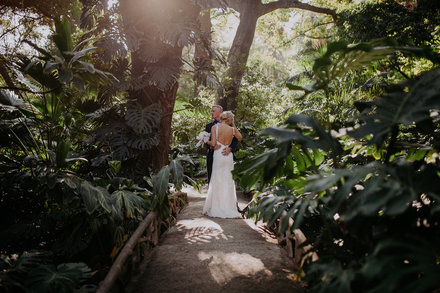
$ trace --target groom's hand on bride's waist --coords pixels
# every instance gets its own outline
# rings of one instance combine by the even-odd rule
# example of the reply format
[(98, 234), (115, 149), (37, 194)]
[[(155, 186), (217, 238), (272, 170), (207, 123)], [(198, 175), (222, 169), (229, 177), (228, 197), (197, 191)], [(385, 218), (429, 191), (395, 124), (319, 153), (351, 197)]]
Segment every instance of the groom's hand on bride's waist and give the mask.
[(230, 152), (231, 154), (232, 149), (230, 147), (226, 147), (222, 152), (223, 155), (225, 156), (229, 155)]

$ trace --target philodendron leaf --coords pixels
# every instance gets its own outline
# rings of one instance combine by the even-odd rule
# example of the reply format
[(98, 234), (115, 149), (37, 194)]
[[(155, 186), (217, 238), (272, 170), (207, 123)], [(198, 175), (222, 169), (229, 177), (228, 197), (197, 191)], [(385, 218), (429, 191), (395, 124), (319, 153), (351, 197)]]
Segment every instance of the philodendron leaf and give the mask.
[(97, 209), (98, 205), (97, 206), (98, 201), (95, 195), (94, 188), (88, 181), (83, 181), (81, 184), (80, 188), (80, 192), (82, 196), (83, 202), (85, 206), (86, 210), (88, 214), (91, 214)]
[(182, 188), (183, 180), (184, 170), (182, 166), (179, 161), (174, 160), (172, 161), (171, 161), (169, 165), (172, 176), (176, 189), (179, 190)]
[(71, 35), (71, 31), (70, 24), (67, 18), (63, 16), (61, 20), (55, 20), (55, 24), (56, 32), (52, 37), (57, 47), (61, 53), (65, 52), (69, 52), (72, 51), (73, 47), (73, 43)]
[(90, 268), (84, 263), (64, 263), (57, 266), (53, 265), (41, 265), (28, 273), (25, 283), (28, 292), (37, 293), (42, 293), (44, 292), (49, 293), (53, 292), (54, 293), (74, 292), (77, 287), (79, 287), (80, 283), (90, 277)]
[(62, 141), (58, 144), (56, 151), (56, 163), (58, 168), (64, 168), (67, 164), (66, 159), (71, 146), (70, 142)]
[(117, 175), (118, 174), (122, 166), (121, 161), (112, 160), (114, 161), (109, 161), (108, 164), (112, 171), (114, 175)]
[(102, 207), (106, 212), (111, 213), (113, 212), (113, 208), (110, 195), (106, 189), (99, 186), (93, 186), (89, 181), (83, 181), (80, 186), (80, 191), (86, 210), (88, 214), (92, 214), (94, 211), (100, 207)]
[(167, 166), (162, 167), (158, 174), (155, 175), (152, 179), (153, 186), (153, 190), (156, 196), (158, 196), (161, 201), (166, 195), (168, 189), (168, 185), (170, 176), (170, 168), (167, 164)]
[(117, 206), (120, 210), (124, 210), (126, 215), (131, 218), (134, 218), (136, 215), (136, 211), (140, 210), (145, 205), (145, 201), (142, 197), (131, 191), (127, 190), (118, 190), (114, 192), (113, 192), (111, 196), (114, 201), (115, 201)]

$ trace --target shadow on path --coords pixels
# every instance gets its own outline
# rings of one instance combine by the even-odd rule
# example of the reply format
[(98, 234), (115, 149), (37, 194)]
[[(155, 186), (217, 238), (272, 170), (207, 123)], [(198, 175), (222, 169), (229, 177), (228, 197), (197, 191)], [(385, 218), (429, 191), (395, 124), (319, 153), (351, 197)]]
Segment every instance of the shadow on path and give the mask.
[[(206, 193), (201, 195), (192, 189), (183, 190), (188, 193), (189, 203), (179, 215), (176, 223), (162, 238), (158, 247), (156, 247), (148, 264), (132, 281), (127, 288), (127, 292), (305, 292), (302, 284), (293, 281), (295, 274), (290, 270), (293, 266), (292, 262), (280, 248), (261, 234), (251, 220), (210, 218), (201, 214)], [(240, 205), (246, 204), (242, 201)]]

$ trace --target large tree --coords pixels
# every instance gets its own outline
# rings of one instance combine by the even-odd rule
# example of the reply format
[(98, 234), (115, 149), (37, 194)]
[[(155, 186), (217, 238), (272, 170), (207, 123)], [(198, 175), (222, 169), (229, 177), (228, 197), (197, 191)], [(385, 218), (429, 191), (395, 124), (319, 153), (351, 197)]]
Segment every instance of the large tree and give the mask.
[[(219, 103), (223, 105), (225, 109), (232, 109), (236, 107), (236, 99), (244, 72), (250, 49), (254, 36), (256, 24), (259, 17), (277, 9), (286, 8), (297, 8), (315, 12), (328, 14), (335, 17), (335, 12), (330, 9), (318, 7), (296, 1), (288, 1), (284, 0), (267, 3), (263, 3), (259, 0), (188, 0), (184, 1), (170, 0), (163, 1), (153, 0), (138, 0), (134, 1), (120, 0), (121, 15), (124, 20), (124, 28), (128, 47), (131, 52), (131, 71), (133, 79), (145, 79), (147, 83), (145, 88), (130, 91), (130, 96), (138, 101), (143, 108), (158, 103), (162, 111), (162, 116), (160, 124), (160, 143), (152, 149), (145, 152), (142, 161), (148, 164), (152, 163), (154, 167), (160, 167), (168, 162), (171, 120), (178, 86), (177, 81), (180, 72), (182, 51), (183, 47), (196, 41), (209, 42), (209, 37), (204, 37), (210, 25), (206, 12), (196, 21), (201, 9), (218, 8), (232, 8), (240, 13), (240, 23), (228, 56), (228, 69), (224, 84), (225, 93)], [(205, 59), (208, 55), (206, 51), (196, 51), (198, 61)], [(209, 67), (210, 62), (201, 63)], [(202, 22), (203, 29), (199, 28)]]
[(129, 92), (130, 97), (136, 100), (140, 106), (145, 108), (154, 105), (159, 105), (162, 114), (159, 126), (160, 135), (159, 144), (144, 153), (142, 157), (143, 163), (158, 168), (168, 163), (168, 158), (171, 123), (178, 85), (177, 81), (182, 63), (181, 59), (183, 47), (194, 42), (195, 33), (198, 29), (197, 17), (201, 7), (188, 0), (138, 0), (134, 1), (120, 0), (120, 9), (123, 20), (126, 38), (131, 55), (131, 72), (133, 80), (145, 80), (144, 87), (138, 88)]
[[(336, 12), (332, 9), (315, 6), (295, 0), (282, 0), (265, 3), (265, 1), (257, 0), (225, 0), (227, 7), (231, 8), (240, 13), (240, 18), (238, 27), (231, 47), (227, 59), (228, 69), (223, 83), (224, 91), (224, 95), (218, 98), (217, 103), (221, 105), (226, 109), (235, 109), (237, 105), (237, 98), (239, 91), (242, 78), (246, 68), (246, 64), (248, 59), (251, 46), (254, 38), (257, 22), (260, 17), (278, 9), (290, 9), (294, 8), (332, 16), (333, 19), (336, 20)], [(219, 8), (213, 6), (210, 8)]]

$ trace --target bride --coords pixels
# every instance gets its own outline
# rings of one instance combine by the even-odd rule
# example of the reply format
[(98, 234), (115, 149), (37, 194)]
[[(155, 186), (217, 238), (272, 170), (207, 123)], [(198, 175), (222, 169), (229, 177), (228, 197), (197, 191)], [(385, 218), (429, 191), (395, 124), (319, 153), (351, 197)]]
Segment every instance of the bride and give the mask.
[[(214, 153), (212, 173), (209, 185), (207, 198), (204, 205), (203, 214), (213, 217), (226, 218), (236, 218), (241, 216), (237, 209), (236, 204), (237, 200), (235, 186), (231, 172), (233, 169), (233, 154), (223, 155), (222, 151), (229, 146), (234, 136), (240, 141), (242, 140), (242, 136), (234, 124), (234, 114), (230, 111), (223, 111), (220, 116), (220, 122), (211, 128), (211, 141), (207, 143), (215, 149)], [(216, 149), (215, 146), (220, 144), (220, 148)]]

